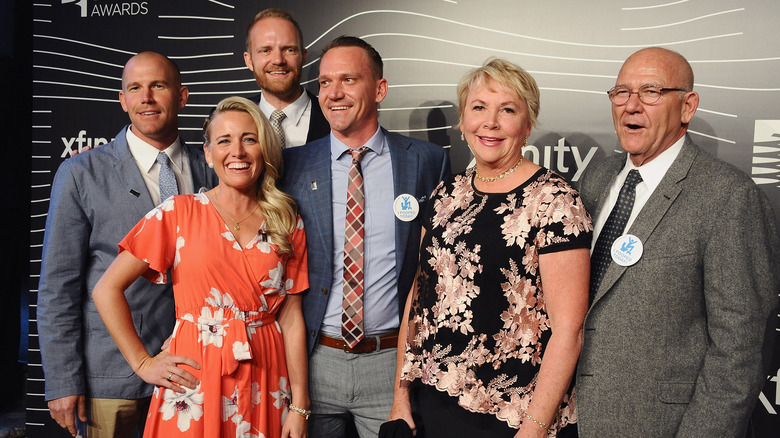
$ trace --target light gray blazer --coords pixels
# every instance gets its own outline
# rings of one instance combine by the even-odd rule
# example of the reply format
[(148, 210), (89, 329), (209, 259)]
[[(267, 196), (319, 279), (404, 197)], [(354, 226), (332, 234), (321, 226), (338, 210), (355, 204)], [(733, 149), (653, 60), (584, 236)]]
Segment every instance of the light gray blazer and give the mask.
[[(91, 290), (118, 253), (118, 243), (145, 214), (155, 207), (126, 141), (126, 126), (112, 142), (68, 159), (61, 164), (54, 179), (45, 230), (37, 312), (39, 338), (45, 379), (46, 401), (80, 393), (99, 398), (135, 399), (151, 395), (153, 388), (136, 376), (119, 351), (106, 329), (91, 297)], [(135, 327), (150, 354), (158, 352), (162, 343), (171, 334), (175, 319), (171, 285), (156, 285), (141, 277), (126, 292)], [(190, 165), (195, 192), (202, 187), (211, 188), (217, 183), (216, 175), (208, 168), (201, 149), (189, 146), (183, 146)]]
[[(639, 237), (644, 246), (644, 254), (634, 266), (622, 267), (614, 263), (609, 266), (585, 320), (584, 342), (576, 376), (579, 436), (583, 437), (742, 437), (764, 381), (772, 352), (775, 315), (780, 288), (779, 241), (775, 216), (765, 195), (744, 173), (702, 151), (686, 136), (684, 147), (627, 232)], [(581, 182), (580, 193), (593, 218), (598, 216), (613, 180), (626, 162), (624, 153), (589, 166)]]

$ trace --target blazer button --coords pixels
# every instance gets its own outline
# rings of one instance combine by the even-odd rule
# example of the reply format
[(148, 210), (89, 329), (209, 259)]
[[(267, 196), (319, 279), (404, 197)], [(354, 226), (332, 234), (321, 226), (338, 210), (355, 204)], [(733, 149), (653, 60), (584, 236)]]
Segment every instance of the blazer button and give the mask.
[(327, 288), (322, 288), (321, 291), (323, 295), (327, 295), (328, 293), (328, 292)]
[(311, 336), (314, 337), (316, 335), (315, 330), (312, 329), (310, 332)]

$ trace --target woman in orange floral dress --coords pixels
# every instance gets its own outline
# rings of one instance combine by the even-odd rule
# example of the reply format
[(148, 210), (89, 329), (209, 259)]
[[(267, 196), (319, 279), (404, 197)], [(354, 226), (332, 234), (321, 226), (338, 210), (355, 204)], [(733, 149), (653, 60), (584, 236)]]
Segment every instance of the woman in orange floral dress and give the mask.
[[(305, 437), (309, 405), (306, 351), (300, 293), (308, 288), (305, 233), (293, 201), (275, 187), (281, 164), (281, 148), (269, 124), (255, 104), (241, 97), (223, 99), (204, 125), (205, 154), (220, 180), (217, 187), (204, 193), (171, 197), (145, 216), (120, 244), (120, 254), (94, 289), (93, 298), (114, 340), (136, 373), (147, 382), (157, 385), (146, 422), (144, 437)], [(123, 292), (126, 287), (141, 276), (151, 281), (164, 282), (169, 274), (173, 283), (177, 319), (169, 349), (152, 357), (138, 338), (134, 324), (143, 325), (143, 321), (132, 321)]]

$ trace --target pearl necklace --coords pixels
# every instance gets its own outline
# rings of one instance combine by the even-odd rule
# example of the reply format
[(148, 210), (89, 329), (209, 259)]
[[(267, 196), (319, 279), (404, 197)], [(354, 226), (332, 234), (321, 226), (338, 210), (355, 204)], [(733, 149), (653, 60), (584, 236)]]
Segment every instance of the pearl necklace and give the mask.
[(505, 177), (514, 172), (519, 166), (523, 161), (522, 156), (520, 159), (514, 166), (503, 173), (497, 176), (491, 177), (484, 177), (480, 176), (478, 170), (475, 169), (476, 178), (483, 182), (488, 183), (496, 181)]
[(244, 218), (239, 221), (237, 221), (231, 216), (227, 214), (227, 210), (218, 202), (219, 192), (218, 187), (215, 191), (215, 205), (219, 206), (228, 217), (231, 221), (232, 220), (235, 224), (233, 228), (236, 232), (240, 230), (240, 223), (244, 221), (253, 216), (259, 207), (259, 203), (256, 202), (256, 206), (251, 212), (251, 213)]

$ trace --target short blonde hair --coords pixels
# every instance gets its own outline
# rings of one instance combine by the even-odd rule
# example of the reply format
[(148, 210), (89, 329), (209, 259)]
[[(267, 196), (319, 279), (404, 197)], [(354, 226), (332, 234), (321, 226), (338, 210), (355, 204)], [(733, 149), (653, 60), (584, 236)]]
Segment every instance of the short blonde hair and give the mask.
[(457, 91), (459, 107), (459, 126), (462, 121), (463, 114), (465, 110), (468, 94), (474, 86), (487, 83), (488, 80), (492, 80), (498, 84), (512, 90), (526, 103), (532, 128), (536, 126), (540, 109), (540, 93), (536, 82), (532, 76), (522, 68), (506, 60), (494, 58), (488, 60), (484, 65), (468, 72), (460, 81), (457, 87)]
[(203, 127), (203, 133), (205, 145), (210, 148), (211, 123), (216, 116), (231, 111), (248, 113), (254, 121), (258, 132), (258, 138), (264, 162), (264, 169), (257, 183), (257, 197), (260, 208), (266, 220), (266, 227), (265, 231), (279, 248), (278, 255), (289, 256), (294, 252), (291, 242), (291, 236), (297, 225), (297, 208), (294, 200), (285, 193), (278, 189), (276, 183), (283, 170), (283, 162), (281, 145), (268, 120), (261, 112), (257, 104), (243, 97), (233, 96), (222, 99), (205, 121)]

